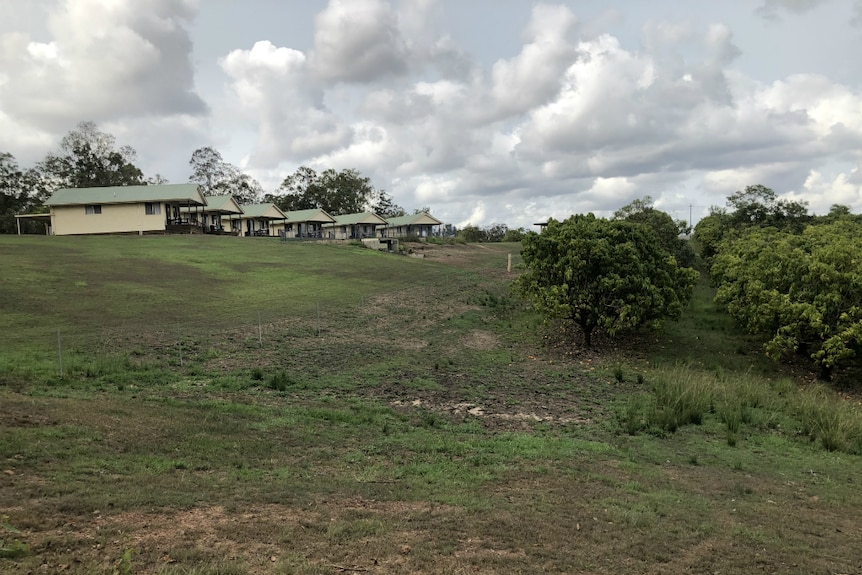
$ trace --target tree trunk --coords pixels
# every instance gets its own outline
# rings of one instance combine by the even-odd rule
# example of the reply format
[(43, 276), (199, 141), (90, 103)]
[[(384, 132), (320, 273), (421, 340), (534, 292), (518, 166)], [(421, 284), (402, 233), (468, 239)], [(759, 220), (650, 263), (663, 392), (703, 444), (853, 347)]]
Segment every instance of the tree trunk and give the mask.
[(585, 347), (590, 348), (592, 347), (592, 343), (591, 336), (592, 332), (596, 326), (593, 324), (586, 323), (582, 323), (580, 326), (582, 330), (584, 337), (584, 343)]

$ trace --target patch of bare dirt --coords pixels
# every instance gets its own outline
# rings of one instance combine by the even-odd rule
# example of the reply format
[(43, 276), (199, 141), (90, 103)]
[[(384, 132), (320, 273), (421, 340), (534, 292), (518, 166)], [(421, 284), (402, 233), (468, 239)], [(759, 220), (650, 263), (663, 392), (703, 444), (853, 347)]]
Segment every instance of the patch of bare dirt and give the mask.
[[(343, 500), (320, 500), (312, 510), (274, 504), (243, 505), (242, 509), (230, 510), (220, 505), (196, 507), (172, 512), (168, 510), (136, 511), (106, 514), (96, 511), (89, 517), (71, 518), (52, 527), (21, 533), (32, 553), (41, 558), (38, 572), (53, 573), (123, 573), (128, 569), (137, 575), (157, 574), (173, 565), (206, 564), (235, 567), (236, 571), (252, 575), (292, 572), (291, 567), (316, 565), (321, 569), (343, 572), (353, 566), (358, 571), (388, 572), (389, 568), (409, 564), (413, 549), (422, 545), (423, 533), (410, 529), (400, 529), (370, 536), (364, 541), (342, 541), (342, 532), (351, 538), (356, 524), (412, 517), (430, 521), (448, 521), (447, 517), (464, 513), (459, 508), (426, 502), (378, 501), (355, 497)], [(372, 549), (367, 544), (372, 538), (376, 541)]]
[(487, 331), (479, 330), (473, 330), (461, 338), (462, 344), (468, 348), (478, 350), (491, 350), (497, 348), (499, 345), (499, 338), (494, 334)]
[(418, 408), (447, 413), (457, 418), (474, 417), (489, 421), (494, 426), (509, 427), (513, 423), (537, 423), (542, 422), (562, 424), (592, 424), (592, 419), (582, 416), (551, 413), (547, 409), (540, 412), (520, 410), (516, 408), (500, 411), (494, 411), (500, 405), (490, 409), (481, 404), (465, 402), (459, 403), (437, 402), (417, 398), (408, 400), (393, 399), (390, 403), (394, 408)]

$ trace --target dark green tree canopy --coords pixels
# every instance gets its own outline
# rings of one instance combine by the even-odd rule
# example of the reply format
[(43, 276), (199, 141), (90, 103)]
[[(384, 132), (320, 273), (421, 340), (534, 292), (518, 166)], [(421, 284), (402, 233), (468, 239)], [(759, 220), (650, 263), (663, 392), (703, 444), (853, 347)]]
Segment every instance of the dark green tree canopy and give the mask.
[(338, 215), (363, 212), (370, 209), (379, 196), (367, 177), (362, 176), (357, 170), (347, 169), (337, 172), (331, 168), (319, 173), (306, 166), (302, 166), (293, 174), (285, 178), (275, 195), (267, 196), (267, 200), (273, 202), (284, 211), (311, 209), (322, 209), (333, 215)]
[(691, 232), (688, 223), (682, 220), (674, 220), (669, 214), (653, 207), (653, 200), (649, 195), (643, 198), (636, 200), (614, 212), (614, 219), (644, 224), (652, 228), (656, 235), (662, 247), (676, 258), (678, 264), (684, 267), (694, 266), (695, 254), (688, 241), (679, 236)]
[(476, 243), (485, 241), (485, 230), (471, 224), (468, 224), (460, 229), (457, 234), (457, 238), (461, 241), (469, 243)]
[(744, 230), (757, 227), (772, 227), (797, 233), (801, 232), (813, 219), (809, 214), (806, 202), (780, 200), (772, 189), (759, 184), (750, 186), (729, 196), (727, 200), (727, 209), (714, 207), (710, 208), (710, 215), (703, 219), (695, 226), (694, 237), (701, 246), (701, 255), (709, 260), (719, 251), (721, 242), (739, 236)]
[(406, 215), (406, 212), (403, 207), (394, 203), (394, 199), (384, 190), (380, 190), (373, 201), (370, 210), (384, 218), (398, 217)]
[(456, 237), (461, 241), (469, 243), (484, 242), (518, 242), (522, 241), (527, 232), (524, 228), (510, 229), (506, 224), (500, 223), (495, 223), (484, 227), (473, 226), (469, 224), (458, 231)]
[(739, 229), (755, 226), (764, 227), (775, 227), (780, 229), (791, 228), (799, 231), (809, 219), (807, 202), (798, 202), (778, 199), (776, 193), (771, 189), (760, 184), (750, 186), (729, 196), (727, 202), (728, 207), (733, 209), (730, 212), (730, 225)]
[(82, 122), (61, 140), (58, 152), (48, 154), (39, 167), (46, 177), (54, 182), (54, 189), (65, 187), (96, 187), (142, 185), (147, 183), (142, 172), (134, 163), (136, 156), (135, 150), (129, 146), (123, 146), (116, 150), (115, 136), (99, 131), (94, 122)]
[(520, 227), (516, 229), (508, 229), (502, 239), (503, 242), (521, 242), (527, 234), (527, 229)]
[(862, 260), (859, 256), (859, 239), (862, 235), (862, 223), (852, 218), (842, 218), (835, 222), (809, 226), (801, 233), (771, 228), (751, 228), (732, 240), (725, 242), (715, 258), (711, 271), (713, 281), (718, 287), (716, 300), (751, 333), (764, 335), (769, 339), (765, 346), (768, 356), (779, 359), (799, 354), (809, 357), (820, 370), (822, 376), (828, 380), (834, 368), (858, 362), (862, 353)]
[(832, 223), (841, 220), (853, 220), (858, 222), (862, 222), (862, 216), (857, 214), (853, 214), (850, 207), (842, 204), (833, 204), (827, 214), (813, 218), (813, 223), (817, 224)]
[(551, 220), (540, 234), (530, 232), (524, 237), (522, 253), (527, 270), (516, 282), (521, 292), (532, 300), (538, 309), (549, 316), (571, 321), (582, 329), (586, 346), (591, 344), (592, 334), (596, 328), (602, 328), (612, 336), (624, 330), (633, 329), (649, 324), (658, 325), (665, 319), (679, 317), (684, 304), (691, 296), (698, 274), (693, 269), (680, 267), (673, 256), (662, 248), (653, 229), (647, 225), (619, 220), (605, 220), (589, 214), (573, 216), (562, 222)]
[[(17, 214), (32, 212), (38, 209), (48, 195), (43, 178), (37, 169), (21, 169), (14, 157), (8, 153), (0, 153), (0, 233), (17, 233), (17, 223), (13, 217)], [(26, 221), (21, 221), (22, 231), (33, 232), (41, 232), (41, 225)]]

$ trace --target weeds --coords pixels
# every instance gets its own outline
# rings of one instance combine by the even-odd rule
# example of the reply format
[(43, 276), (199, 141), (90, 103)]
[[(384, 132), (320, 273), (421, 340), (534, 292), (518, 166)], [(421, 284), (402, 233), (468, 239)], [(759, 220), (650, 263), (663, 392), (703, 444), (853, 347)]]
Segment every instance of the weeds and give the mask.
[(270, 376), (267, 381), (267, 387), (275, 391), (284, 392), (289, 388), (296, 385), (296, 381), (284, 370), (280, 370), (280, 371)]
[[(25, 557), (29, 552), (29, 547), (18, 539), (8, 540), (4, 537), (0, 537), (0, 558), (5, 559), (19, 559)], [(4, 532), (16, 535), (21, 534), (20, 530), (8, 523), (8, 517), (4, 515), (0, 519), (0, 536)]]
[(133, 572), (132, 567), (132, 558), (134, 554), (134, 550), (130, 549), (126, 549), (120, 558), (117, 562), (117, 567), (114, 573), (117, 575), (132, 575)]
[(622, 412), (619, 416), (620, 421), (625, 432), (630, 435), (635, 435), (648, 428), (651, 422), (651, 415), (655, 409), (655, 402), (654, 397), (645, 395), (634, 395), (629, 397)]

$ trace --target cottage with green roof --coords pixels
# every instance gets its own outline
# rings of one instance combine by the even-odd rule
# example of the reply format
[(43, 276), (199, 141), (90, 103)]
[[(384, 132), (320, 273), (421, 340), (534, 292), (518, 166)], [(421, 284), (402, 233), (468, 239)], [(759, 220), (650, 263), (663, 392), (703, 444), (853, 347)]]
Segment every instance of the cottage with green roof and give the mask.
[(383, 236), (387, 238), (395, 238), (416, 237), (423, 238), (433, 236), (439, 229), (443, 222), (437, 219), (426, 212), (421, 212), (417, 214), (406, 215), (400, 217), (386, 218), (387, 224), (383, 231)]
[(357, 239), (374, 238), (378, 236), (377, 229), (387, 225), (387, 221), (375, 213), (371, 212), (363, 212), (365, 213), (349, 214), (334, 216), (334, 222), (323, 224), (322, 228), (324, 236), (336, 239)]
[(180, 212), (188, 217), (192, 225), (199, 226), (204, 233), (214, 233), (219, 234), (230, 233), (235, 235), (239, 233), (241, 216), (244, 212), (243, 208), (232, 195), (218, 195), (214, 196), (206, 196), (207, 205), (201, 210), (194, 208), (182, 208)]
[(335, 219), (323, 209), (310, 209), (285, 212), (286, 220), (283, 230), (286, 238), (317, 239), (328, 237), (323, 231), (323, 225), (334, 223)]
[(247, 204), (242, 206), (243, 213), (237, 218), (223, 215), (222, 220), (223, 225), (231, 226), (236, 231), (247, 236), (263, 236), (278, 235), (278, 230), (282, 228), (287, 217), (274, 203), (260, 203), (258, 204)]
[(57, 235), (105, 234), (130, 233), (164, 233), (172, 230), (171, 226), (182, 225), (184, 221), (188, 224), (187, 213), (201, 210), (207, 203), (197, 184), (174, 184), (86, 188), (69, 188), (57, 190), (44, 204), (50, 208), (50, 234)]

